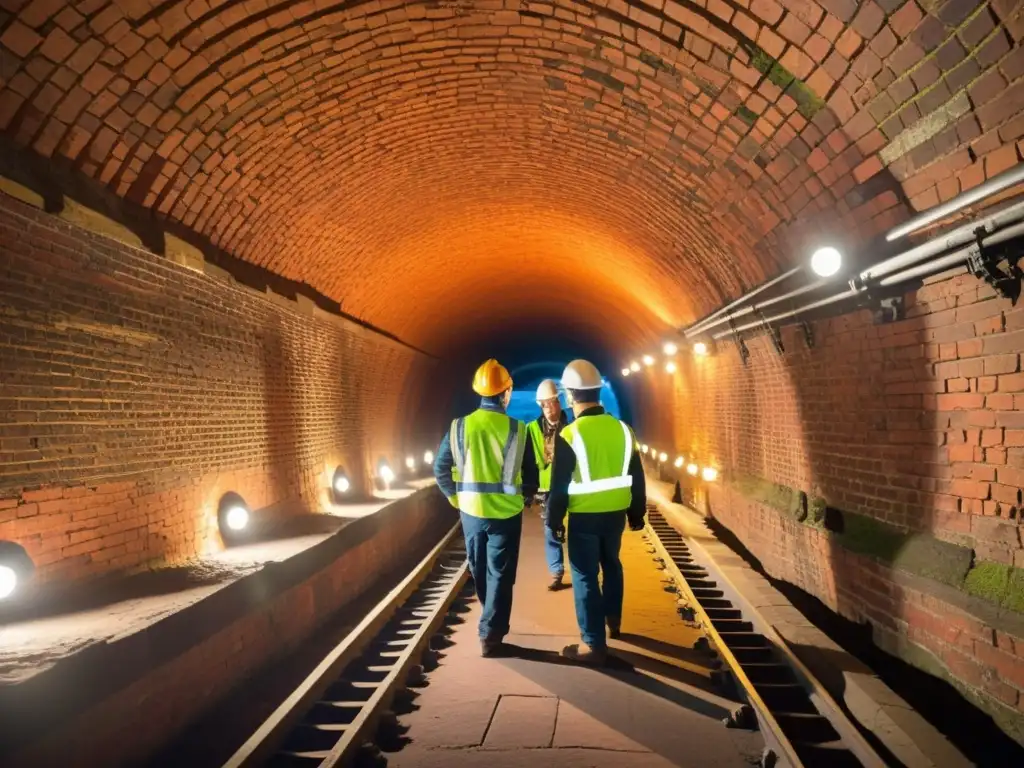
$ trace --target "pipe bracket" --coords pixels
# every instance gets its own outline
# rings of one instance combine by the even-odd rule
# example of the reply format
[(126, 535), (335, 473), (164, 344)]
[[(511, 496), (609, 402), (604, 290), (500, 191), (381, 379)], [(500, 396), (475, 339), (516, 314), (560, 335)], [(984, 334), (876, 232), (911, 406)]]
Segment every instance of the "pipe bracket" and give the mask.
[(742, 364), (746, 366), (749, 359), (749, 351), (740, 335), (736, 330), (735, 324), (731, 316), (728, 321), (733, 334), (733, 335)]
[(814, 336), (813, 329), (807, 321), (800, 321), (799, 326), (800, 324), (806, 346), (809, 350), (814, 348), (815, 341)]
[[(1019, 261), (1024, 255), (1024, 245), (1018, 239), (995, 245), (987, 245), (982, 241), (987, 232), (983, 227), (975, 230), (976, 243), (968, 255), (967, 263), (968, 269), (974, 277), (983, 280), (1004, 298), (1010, 299), (1012, 305), (1016, 305), (1021, 293), (1024, 274), (1019, 265)], [(1007, 263), (1005, 271), (1000, 268), (1000, 264), (1004, 259)]]
[(777, 354), (781, 357), (784, 353), (784, 347), (780, 328), (771, 326), (760, 309), (756, 310), (761, 322), (763, 328), (768, 335)]

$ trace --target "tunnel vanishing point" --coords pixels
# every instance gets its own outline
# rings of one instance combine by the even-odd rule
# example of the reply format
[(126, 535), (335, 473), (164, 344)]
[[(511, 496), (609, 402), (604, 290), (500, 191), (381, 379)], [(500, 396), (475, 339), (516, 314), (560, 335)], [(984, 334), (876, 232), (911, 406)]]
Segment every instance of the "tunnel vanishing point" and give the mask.
[[(493, 355), (513, 370), (540, 360), (591, 357), (611, 381), (649, 451), (644, 462), (740, 539), (771, 576), (795, 585), (850, 620), (868, 624), (879, 647), (949, 682), (1024, 743), (1024, 369), (1024, 312), (1006, 286), (961, 263), (883, 291), (871, 289), (772, 324), (769, 316), (846, 288), (848, 276), (1016, 199), (1020, 184), (960, 209), (941, 223), (889, 242), (893, 228), (1019, 168), (1024, 156), (1024, 8), (1020, 0), (448, 0), (404, 3), (385, 0), (0, 0), (0, 539), (42, 588), (87, 583), (100, 575), (186, 561), (221, 549), (217, 504), (229, 490), (265, 516), (330, 511), (332, 478), (341, 466), (357, 490), (433, 448), (465, 395), (473, 366)], [(690, 338), (682, 330), (762, 284), (802, 265), (823, 245), (841, 250), (844, 270), (833, 283)], [(689, 463), (718, 470), (713, 483), (687, 474)], [(808, 274), (779, 285), (787, 290), (818, 279)], [(666, 371), (665, 341), (679, 346)]]

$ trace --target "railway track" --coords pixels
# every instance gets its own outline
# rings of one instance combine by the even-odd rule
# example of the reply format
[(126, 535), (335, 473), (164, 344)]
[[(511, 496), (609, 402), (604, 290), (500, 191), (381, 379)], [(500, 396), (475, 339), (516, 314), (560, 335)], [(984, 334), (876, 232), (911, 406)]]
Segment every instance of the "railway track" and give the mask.
[(686, 540), (671, 526), (656, 507), (650, 507), (646, 532), (656, 555), (671, 578), (680, 597), (680, 617), (702, 626), (711, 647), (725, 663), (722, 671), (728, 674), (745, 704), (733, 716), (732, 726), (759, 727), (767, 745), (761, 761), (764, 768), (882, 768), (886, 765), (826, 691), (787, 646), (783, 638), (745, 599), (718, 569), (699, 543)]
[(394, 720), (389, 708), (396, 695), (422, 675), (419, 658), (430, 651), (468, 577), (466, 556), (459, 523), (454, 526), (437, 546), (323, 660), (254, 733), (224, 764), (223, 768), (253, 768), (266, 765), (275, 768), (327, 768), (377, 762), (373, 738), (380, 726)]

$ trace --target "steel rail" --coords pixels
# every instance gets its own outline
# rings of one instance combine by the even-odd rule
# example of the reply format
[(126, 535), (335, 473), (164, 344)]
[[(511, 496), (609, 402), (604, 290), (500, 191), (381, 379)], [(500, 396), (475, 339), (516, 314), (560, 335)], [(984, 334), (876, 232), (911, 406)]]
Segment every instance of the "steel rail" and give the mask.
[[(809, 765), (848, 765), (855, 761), (865, 768), (885, 768), (886, 764), (805, 665), (798, 659), (778, 632), (742, 594), (698, 542), (675, 531), (661, 512), (655, 508), (649, 516), (646, 526), (648, 537), (682, 596), (714, 648), (722, 658), (737, 684), (739, 694), (750, 706), (759, 724), (767, 746), (774, 751), (778, 766), (805, 768)], [(761, 694), (727, 639), (719, 629), (709, 611), (732, 617), (721, 621), (747, 625), (766, 640), (762, 657), (745, 665), (752, 670), (759, 669), (763, 686), (773, 683), (802, 689), (815, 714), (802, 720), (784, 705), (772, 707)], [(792, 732), (799, 726), (814, 733), (814, 722), (827, 721), (839, 738), (803, 739), (799, 747), (786, 732), (778, 717), (786, 717)], [(788, 669), (796, 683), (764, 676), (766, 670)], [(689, 581), (710, 583), (713, 587), (701, 586), (702, 591), (711, 591), (723, 597), (701, 598), (695, 592)], [(673, 532), (679, 541), (670, 545), (663, 541), (658, 528)], [(717, 608), (705, 608), (704, 600), (718, 604)], [(738, 649), (749, 655), (751, 649), (745, 647)], [(807, 755), (814, 758), (809, 764)]]
[[(252, 768), (266, 763), (280, 750), (286, 738), (300, 726), (310, 709), (320, 702), (325, 692), (338, 681), (347, 667), (357, 661), (372, 645), (386, 626), (419, 591), (447, 550), (452, 549), (460, 534), (461, 525), (457, 523), (408, 575), (383, 598), (313, 670), (224, 764), (222, 768)], [(455, 567), (448, 584), (434, 588), (436, 601), (427, 608), (411, 609), (419, 624), (411, 637), (400, 642), (406, 646), (388, 656), (394, 658), (384, 678), (373, 684), (373, 692), (365, 701), (359, 702), (359, 712), (352, 721), (336, 728), (339, 741), (318, 759), (310, 755), (309, 764), (324, 767), (348, 765), (387, 704), (430, 638), (435, 633), (468, 577), (467, 564), (463, 552), (461, 565)]]

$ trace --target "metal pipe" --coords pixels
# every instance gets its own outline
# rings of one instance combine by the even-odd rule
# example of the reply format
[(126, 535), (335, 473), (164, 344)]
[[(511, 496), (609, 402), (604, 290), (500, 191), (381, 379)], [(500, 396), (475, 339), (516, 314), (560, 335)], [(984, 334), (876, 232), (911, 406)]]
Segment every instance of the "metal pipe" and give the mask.
[(973, 204), (1018, 184), (1024, 182), (1024, 164), (1019, 164), (977, 186), (958, 195), (946, 202), (928, 209), (889, 231), (886, 236), (886, 241), (891, 242), (921, 229), (929, 224), (936, 222)]
[[(975, 246), (971, 244), (960, 248), (937, 259), (889, 275), (876, 283), (881, 286), (891, 286), (921, 277), (926, 277), (956, 266), (966, 260)], [(777, 322), (860, 294), (866, 291), (867, 287), (854, 287), (847, 290), (789, 311), (781, 313), (725, 331), (712, 335), (716, 340), (739, 332), (761, 327), (765, 323)], [(1024, 220), (1011, 226), (1005, 227), (985, 238), (984, 245), (996, 245), (1018, 237), (1024, 237)]]
[(758, 304), (750, 305), (704, 325), (701, 329), (701, 333), (706, 332), (712, 328), (721, 324), (750, 314), (758, 310), (762, 310), (777, 303), (814, 291), (833, 281), (829, 279), (820, 279), (806, 285)]
[(750, 291), (689, 327), (682, 333), (686, 338), (690, 338), (708, 327), (709, 323), (728, 311), (767, 289), (793, 276), (804, 269), (803, 265), (794, 268)]
[(950, 249), (976, 241), (975, 230), (982, 228), (989, 232), (1016, 222), (1024, 217), (1024, 200), (986, 217), (979, 221), (963, 225), (943, 235), (876, 264), (860, 273), (858, 277), (861, 282), (872, 281), (893, 273)]
[(865, 291), (865, 288), (851, 288), (845, 291), (794, 309), (765, 318), (764, 321), (759, 320), (713, 335), (716, 340), (734, 333), (760, 327), (764, 324), (778, 321), (852, 297)]

